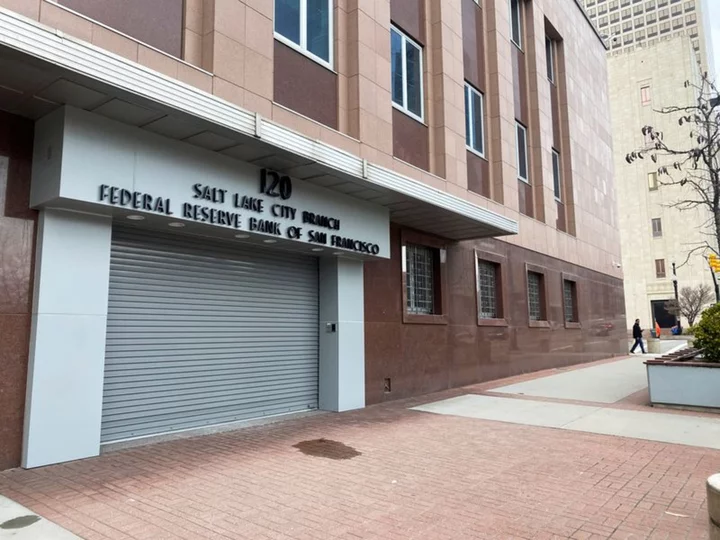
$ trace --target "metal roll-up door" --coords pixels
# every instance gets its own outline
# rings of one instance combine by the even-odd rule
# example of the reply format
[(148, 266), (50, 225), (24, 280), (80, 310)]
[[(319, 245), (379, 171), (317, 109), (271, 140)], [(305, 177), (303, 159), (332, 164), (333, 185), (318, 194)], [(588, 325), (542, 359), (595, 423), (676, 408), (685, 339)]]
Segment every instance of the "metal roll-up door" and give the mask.
[(112, 240), (101, 440), (107, 442), (204, 426), (316, 408), (318, 403), (318, 264), (315, 258), (204, 238), (114, 227)]

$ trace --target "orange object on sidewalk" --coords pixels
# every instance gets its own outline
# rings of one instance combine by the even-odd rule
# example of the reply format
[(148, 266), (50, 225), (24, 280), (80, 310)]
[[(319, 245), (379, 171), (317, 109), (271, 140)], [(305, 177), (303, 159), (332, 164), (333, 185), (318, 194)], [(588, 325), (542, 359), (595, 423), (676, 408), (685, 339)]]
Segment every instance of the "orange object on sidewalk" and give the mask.
[(661, 329), (657, 321), (655, 323), (655, 327), (656, 337), (659, 338), (661, 334)]

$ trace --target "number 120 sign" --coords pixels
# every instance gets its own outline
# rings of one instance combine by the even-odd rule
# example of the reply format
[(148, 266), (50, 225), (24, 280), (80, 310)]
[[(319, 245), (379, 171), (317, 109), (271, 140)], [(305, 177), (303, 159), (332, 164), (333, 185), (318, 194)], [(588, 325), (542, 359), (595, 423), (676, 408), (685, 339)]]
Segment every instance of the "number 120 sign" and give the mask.
[(292, 194), (292, 182), (290, 177), (286, 175), (281, 176), (280, 174), (274, 171), (266, 169), (261, 170), (260, 187), (260, 191), (261, 193), (271, 197), (278, 197), (284, 200), (286, 200), (290, 198)]

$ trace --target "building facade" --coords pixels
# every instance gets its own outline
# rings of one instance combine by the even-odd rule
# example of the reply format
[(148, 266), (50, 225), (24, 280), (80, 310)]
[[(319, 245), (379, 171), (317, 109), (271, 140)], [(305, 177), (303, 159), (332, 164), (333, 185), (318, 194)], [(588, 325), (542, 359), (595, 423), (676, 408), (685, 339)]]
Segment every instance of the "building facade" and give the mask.
[(713, 53), (710, 44), (710, 33), (708, 0), (583, 0), (588, 15), (605, 38), (612, 52), (625, 51), (649, 47), (669, 38), (677, 36), (686, 36), (690, 39), (695, 58), (699, 62), (702, 71), (711, 71), (713, 64)]
[[(642, 159), (630, 165), (624, 160), (627, 153), (645, 146), (646, 142), (641, 132), (643, 126), (650, 125), (665, 134), (665, 140), (671, 148), (683, 147), (688, 135), (686, 130), (678, 128), (678, 115), (664, 115), (657, 111), (670, 106), (693, 106), (698, 102), (694, 87), (685, 88), (685, 80), (700, 85), (700, 75), (694, 54), (694, 46), (689, 37), (680, 35), (663, 41), (651, 47), (614, 54), (609, 60), (611, 105), (614, 131), (616, 182), (619, 202), (626, 309), (629, 322), (639, 317), (645, 326), (654, 325), (656, 319), (662, 328), (672, 327), (677, 320), (665, 310), (665, 303), (674, 298), (673, 278), (677, 280), (679, 288), (706, 284), (713, 290), (713, 279), (703, 254), (689, 252), (708, 240), (706, 225), (711, 216), (704, 207), (682, 210), (672, 205), (680, 201), (694, 198), (692, 190), (678, 185), (663, 185), (663, 178), (657, 176), (658, 166), (671, 164)], [(673, 263), (678, 267), (673, 276)]]
[(514, 374), (598, 359), (626, 351), (625, 320), (609, 114), (605, 46), (575, 0), (320, 0), (165, 0), (119, 4), (109, 0), (0, 0), (0, 78), (1, 278), (0, 353), (5, 375), (0, 383), (0, 465), (32, 467), (87, 457), (126, 441), (311, 410), (341, 411)]

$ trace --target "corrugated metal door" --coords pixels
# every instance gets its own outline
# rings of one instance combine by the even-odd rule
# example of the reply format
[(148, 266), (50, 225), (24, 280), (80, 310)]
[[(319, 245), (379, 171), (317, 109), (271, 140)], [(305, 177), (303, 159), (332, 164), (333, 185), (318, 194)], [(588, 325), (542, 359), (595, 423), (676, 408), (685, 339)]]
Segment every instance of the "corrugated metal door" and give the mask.
[(318, 407), (318, 259), (200, 238), (118, 227), (113, 229), (101, 440), (107, 442)]

